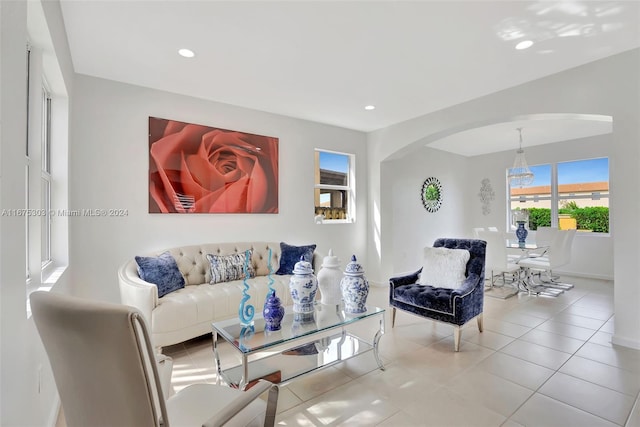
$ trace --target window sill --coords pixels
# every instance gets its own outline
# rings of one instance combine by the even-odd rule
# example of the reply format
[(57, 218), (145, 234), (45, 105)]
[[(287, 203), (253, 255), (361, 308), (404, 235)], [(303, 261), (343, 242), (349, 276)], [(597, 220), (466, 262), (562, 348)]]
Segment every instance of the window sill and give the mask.
[(42, 277), (42, 281), (38, 281), (31, 279), (27, 281), (26, 290), (27, 294), (26, 305), (27, 318), (31, 318), (30, 297), (31, 293), (38, 291), (42, 291), (49, 292), (57, 283), (59, 279), (66, 270), (68, 266), (64, 265), (65, 266), (54, 266), (47, 268), (45, 277)]
[(316, 224), (321, 225), (340, 224), (352, 224), (356, 221), (350, 220), (324, 220), (320, 222), (316, 222)]

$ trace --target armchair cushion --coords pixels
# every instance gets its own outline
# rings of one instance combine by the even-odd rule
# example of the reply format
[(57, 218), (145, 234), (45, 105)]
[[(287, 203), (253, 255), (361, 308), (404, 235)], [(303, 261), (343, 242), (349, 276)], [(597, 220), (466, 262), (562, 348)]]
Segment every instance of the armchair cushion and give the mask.
[(135, 259), (138, 266), (138, 274), (142, 280), (155, 284), (158, 288), (158, 297), (161, 297), (169, 293), (179, 289), (184, 288), (185, 284), (184, 278), (178, 268), (176, 261), (170, 253), (167, 251), (156, 257), (146, 257), (136, 256)]
[(424, 258), (422, 271), (419, 284), (432, 286), (438, 288), (458, 289), (465, 281), (466, 265), (470, 258), (470, 254), (468, 250), (462, 249), (452, 249), (441, 247), (424, 247)]
[(302, 256), (307, 262), (312, 262), (313, 256), (316, 246), (315, 244), (303, 246), (295, 246), (289, 245), (284, 242), (280, 243), (281, 248), (280, 267), (275, 273), (279, 275), (291, 275), (296, 264)]
[[(245, 275), (244, 268), (246, 262), (249, 277), (255, 277), (255, 271), (251, 262), (250, 263), (252, 250), (228, 255), (219, 255), (207, 254), (206, 256), (210, 263), (211, 277), (210, 284), (225, 282), (244, 279)], [(249, 262), (247, 264), (247, 257)]]

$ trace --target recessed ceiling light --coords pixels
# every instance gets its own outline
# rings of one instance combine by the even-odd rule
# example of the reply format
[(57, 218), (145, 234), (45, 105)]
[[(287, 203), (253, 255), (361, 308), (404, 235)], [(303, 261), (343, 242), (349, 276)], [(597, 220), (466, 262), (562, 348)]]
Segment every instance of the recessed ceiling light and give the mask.
[(195, 56), (195, 54), (192, 50), (184, 48), (178, 50), (178, 54), (186, 58), (191, 58)]
[(374, 110), (376, 107), (373, 105), (368, 105), (363, 108), (366, 110)]
[(518, 50), (521, 50), (526, 49), (532, 46), (533, 45), (533, 41), (529, 40), (525, 40), (518, 43), (515, 48)]

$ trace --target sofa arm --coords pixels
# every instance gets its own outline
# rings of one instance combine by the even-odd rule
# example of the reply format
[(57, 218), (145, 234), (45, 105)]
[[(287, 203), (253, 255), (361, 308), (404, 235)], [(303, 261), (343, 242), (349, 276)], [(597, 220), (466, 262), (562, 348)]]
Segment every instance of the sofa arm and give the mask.
[(132, 306), (138, 309), (143, 315), (148, 325), (152, 326), (152, 311), (158, 304), (158, 290), (157, 286), (141, 279), (138, 274), (135, 261), (127, 261), (118, 271), (118, 277), (121, 300), (122, 304)]

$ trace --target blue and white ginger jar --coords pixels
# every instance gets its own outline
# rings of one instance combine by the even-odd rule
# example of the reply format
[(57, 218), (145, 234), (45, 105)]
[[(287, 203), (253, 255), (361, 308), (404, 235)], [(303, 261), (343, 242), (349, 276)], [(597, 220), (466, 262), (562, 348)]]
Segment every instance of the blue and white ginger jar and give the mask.
[(263, 310), (263, 315), (265, 322), (265, 331), (276, 331), (281, 329), (281, 322), (285, 314), (285, 310), (281, 303), (281, 299), (276, 296), (275, 290), (267, 296)]
[(293, 270), (293, 274), (290, 279), (289, 286), (290, 291), (293, 302), (293, 311), (299, 313), (314, 313), (314, 302), (318, 288), (317, 279), (313, 274), (313, 270), (310, 262), (305, 261), (302, 256), (300, 261), (296, 263)]
[(525, 227), (525, 221), (517, 221), (518, 227), (515, 232), (516, 236), (518, 239), (519, 246), (524, 247), (528, 233), (527, 229)]
[(363, 267), (358, 263), (355, 255), (353, 255), (349, 264), (347, 264), (340, 286), (344, 303), (344, 311), (347, 313), (354, 313), (354, 314), (366, 312), (366, 302), (369, 290), (369, 285), (367, 280), (364, 275)]

